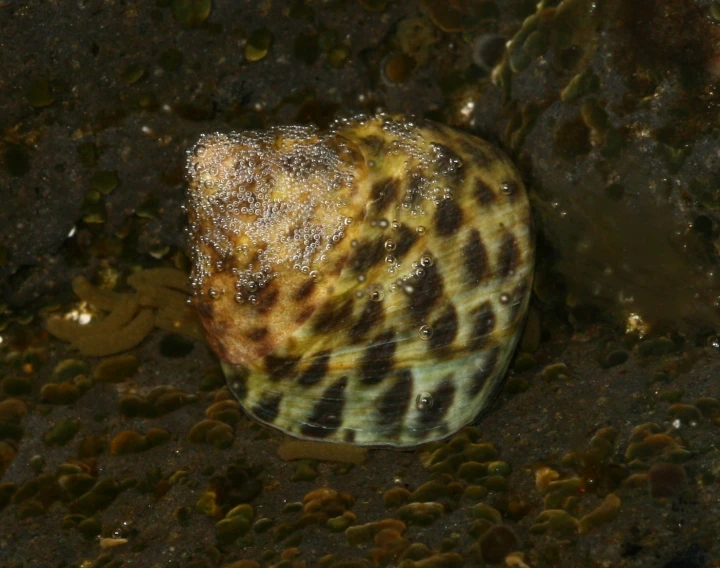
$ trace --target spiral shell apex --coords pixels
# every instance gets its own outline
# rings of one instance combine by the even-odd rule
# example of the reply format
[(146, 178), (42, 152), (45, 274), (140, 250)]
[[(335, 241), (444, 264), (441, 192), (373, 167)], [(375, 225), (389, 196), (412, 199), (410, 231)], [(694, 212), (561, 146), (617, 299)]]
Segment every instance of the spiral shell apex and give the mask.
[(473, 136), (427, 121), (411, 122), (400, 117), (381, 115), (340, 121), (327, 133), (304, 127), (279, 127), (260, 132), (203, 135), (188, 155), (189, 229), (193, 261), (193, 299), (210, 343), (222, 362), (230, 389), (251, 416), (296, 437), (375, 446), (412, 446), (450, 435), (485, 411), (497, 392), (515, 346), (528, 303), (534, 257), (531, 215), (523, 184), (510, 161), (493, 146)]

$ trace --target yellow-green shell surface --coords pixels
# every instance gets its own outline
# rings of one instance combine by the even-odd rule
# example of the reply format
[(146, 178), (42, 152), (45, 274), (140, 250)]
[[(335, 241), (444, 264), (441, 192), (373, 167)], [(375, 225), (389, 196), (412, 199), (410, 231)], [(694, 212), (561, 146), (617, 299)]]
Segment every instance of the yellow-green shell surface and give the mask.
[(398, 117), (380, 115), (339, 122), (328, 134), (304, 127), (281, 127), (262, 132), (204, 135), (189, 153), (189, 231), (193, 256), (193, 301), (207, 330), (208, 341), (221, 358), (230, 388), (250, 415), (295, 437), (368, 445), (411, 446), (445, 437), (475, 419), (489, 405), (499, 387), (517, 341), (530, 292), (534, 254), (530, 209), (523, 185), (511, 162), (495, 147), (475, 137), (428, 121), (411, 122)]

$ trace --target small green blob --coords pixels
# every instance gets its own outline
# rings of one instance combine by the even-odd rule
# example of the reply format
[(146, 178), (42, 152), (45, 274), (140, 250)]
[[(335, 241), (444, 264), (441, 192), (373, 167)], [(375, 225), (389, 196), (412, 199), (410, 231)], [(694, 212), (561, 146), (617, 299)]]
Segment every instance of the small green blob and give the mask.
[(397, 512), (398, 517), (409, 525), (424, 526), (428, 526), (444, 515), (444, 508), (441, 503), (429, 502), (427, 503), (410, 503), (399, 508)]
[(403, 53), (395, 53), (387, 58), (384, 65), (383, 70), (385, 78), (391, 83), (398, 84), (406, 83), (410, 78), (415, 67), (415, 62), (413, 58)]
[(295, 482), (302, 481), (314, 481), (318, 476), (318, 472), (316, 468), (317, 464), (314, 460), (302, 460), (298, 462), (295, 472), (291, 478), (291, 480)]
[(91, 489), (97, 481), (95, 477), (84, 473), (77, 473), (75, 474), (65, 475), (59, 478), (59, 484), (75, 498), (79, 497)]
[(448, 491), (445, 484), (435, 480), (424, 483), (413, 492), (410, 497), (410, 500), (414, 502), (419, 502), (438, 501), (443, 498), (448, 496)]
[(529, 34), (522, 45), (524, 53), (532, 59), (536, 59), (545, 53), (547, 49), (547, 36), (543, 31), (535, 30)]
[(16, 515), (19, 520), (25, 519), (42, 515), (45, 513), (45, 509), (42, 504), (38, 501), (34, 500), (28, 500), (20, 505), (17, 511)]
[(345, 64), (350, 54), (350, 48), (345, 45), (340, 45), (330, 49), (327, 56), (327, 60), (330, 66), (337, 69), (342, 68)]
[(507, 490), (507, 481), (504, 476), (498, 475), (489, 475), (481, 480), (480, 483), (491, 491), (498, 492), (503, 492)]
[(185, 27), (199, 27), (209, 16), (212, 9), (212, 0), (172, 0), (172, 8), (173, 16), (178, 23)]
[(331, 518), (327, 520), (326, 525), (329, 530), (333, 532), (344, 532), (353, 522), (352, 518), (342, 515), (340, 516)]
[(51, 376), (51, 381), (57, 383), (71, 381), (81, 375), (87, 375), (90, 370), (90, 366), (86, 361), (74, 359), (66, 359), (59, 362), (54, 369)]
[(494, 524), (502, 524), (502, 515), (498, 510), (484, 503), (480, 503), (473, 506), (471, 510), (472, 516), (477, 519), (484, 519)]
[(599, 361), (600, 365), (604, 368), (611, 368), (620, 365), (624, 363), (628, 360), (629, 355), (627, 351), (623, 350), (615, 350), (606, 355), (607, 356), (600, 357)]
[(31, 81), (26, 91), (26, 98), (31, 105), (37, 108), (41, 108), (49, 106), (55, 101), (55, 99), (50, 82), (46, 80), (37, 79)]
[(489, 463), (487, 469), (488, 475), (495, 476), (509, 477), (512, 469), (509, 463), (501, 461), (496, 461)]
[(121, 77), (124, 82), (129, 85), (135, 84), (137, 82), (145, 75), (145, 69), (139, 64), (134, 64), (129, 66), (122, 72)]
[(46, 444), (52, 446), (54, 445), (61, 446), (66, 444), (73, 439), (80, 429), (80, 423), (76, 420), (68, 418), (58, 423), (44, 435), (43, 440)]
[(120, 383), (134, 376), (139, 367), (140, 363), (136, 356), (127, 354), (110, 357), (102, 361), (95, 369), (93, 373), (93, 377), (100, 382)]
[(533, 534), (544, 534), (550, 532), (567, 538), (576, 536), (579, 530), (579, 522), (571, 515), (567, 511), (555, 509), (543, 511), (538, 517), (534, 525), (531, 526), (530, 531)]
[(19, 177), (25, 175), (30, 169), (30, 163), (29, 154), (26, 148), (18, 144), (10, 143), (5, 143), (2, 158), (3, 169), (10, 175), (14, 177)]
[(460, 466), (457, 472), (458, 477), (464, 481), (472, 484), (479, 483), (481, 479), (487, 476), (487, 467), (485, 464), (474, 461), (468, 461)]
[(163, 444), (168, 442), (170, 438), (170, 433), (164, 429), (156, 428), (150, 428), (147, 432), (145, 437), (149, 448), (155, 447)]
[(562, 363), (557, 363), (546, 366), (543, 370), (541, 375), (543, 379), (549, 382), (556, 381), (566, 381), (570, 380), (570, 373), (566, 365)]
[(471, 443), (466, 446), (463, 451), (464, 457), (469, 461), (474, 461), (482, 463), (496, 460), (498, 456), (498, 452), (494, 445), (490, 443), (473, 444)]
[(561, 100), (566, 103), (573, 102), (586, 95), (599, 90), (600, 86), (598, 77), (594, 73), (591, 68), (588, 68), (580, 74), (574, 76), (565, 88), (561, 93)]
[(386, 509), (395, 509), (407, 503), (410, 499), (411, 493), (406, 488), (400, 487), (393, 487), (385, 492), (383, 495), (383, 503)]
[(675, 403), (667, 410), (671, 418), (679, 420), (687, 425), (696, 425), (702, 420), (702, 415), (699, 409), (692, 405), (680, 403)]
[(119, 455), (124, 455), (141, 452), (148, 449), (148, 443), (146, 437), (138, 432), (133, 430), (126, 430), (116, 435), (110, 443), (110, 449), (112, 454)]
[(711, 14), (714, 19), (720, 21), (720, 1), (716, 0), (712, 2), (710, 9)]
[(247, 41), (245, 48), (245, 57), (247, 61), (254, 62), (263, 59), (269, 51), (273, 42), (273, 37), (270, 31), (264, 28), (252, 32)]
[(621, 499), (611, 492), (606, 496), (604, 501), (594, 510), (580, 519), (578, 524), (579, 534), (586, 534), (598, 526), (609, 522), (615, 519), (619, 513), (621, 505)]
[(89, 540), (94, 538), (100, 534), (102, 530), (101, 524), (99, 520), (95, 518), (89, 518), (79, 523), (77, 527), (78, 531), (87, 539)]
[(161, 54), (159, 59), (159, 63), (162, 69), (166, 71), (173, 71), (177, 69), (182, 65), (183, 61), (183, 55), (177, 48), (171, 48), (166, 50)]
[(266, 518), (260, 518), (253, 524), (252, 529), (256, 534), (262, 534), (268, 531), (272, 527), (273, 523), (272, 519)]
[(108, 195), (118, 187), (120, 183), (119, 177), (115, 171), (99, 171), (94, 173), (90, 179), (90, 187), (102, 195)]
[(76, 401), (82, 394), (80, 390), (72, 383), (65, 382), (63, 383), (49, 383), (43, 386), (40, 392), (40, 400), (45, 403), (61, 405), (70, 404)]
[(473, 502), (478, 502), (485, 498), (488, 493), (488, 489), (481, 485), (470, 485), (466, 487), (463, 493), (463, 499)]

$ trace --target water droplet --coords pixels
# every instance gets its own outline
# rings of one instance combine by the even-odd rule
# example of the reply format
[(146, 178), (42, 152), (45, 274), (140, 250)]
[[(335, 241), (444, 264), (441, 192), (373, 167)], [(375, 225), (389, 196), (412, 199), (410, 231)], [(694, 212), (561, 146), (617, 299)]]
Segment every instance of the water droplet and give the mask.
[(432, 257), (428, 255), (423, 255), (420, 260), (421, 267), (422, 266), (426, 268), (430, 266), (432, 266), (433, 262), (434, 262)]
[(393, 255), (387, 255), (385, 258), (385, 262), (388, 264), (394, 264), (396, 261), (396, 257)]
[(256, 305), (257, 305), (258, 301), (256, 296), (254, 295), (250, 295), (248, 298), (248, 300), (251, 304)]
[(417, 226), (416, 228), (416, 232), (420, 235), (421, 235), (425, 234), (426, 230), (427, 229), (423, 226)]
[(422, 392), (417, 395), (415, 403), (418, 410), (423, 411), (428, 410), (432, 408), (434, 402), (433, 398), (431, 394), (427, 392)]
[(320, 278), (320, 273), (316, 270), (312, 270), (309, 274), (310, 278), (311, 278), (316, 281), (318, 281)]
[(210, 299), (214, 299), (218, 297), (219, 293), (215, 288), (212, 287), (208, 289), (208, 296)]
[(371, 301), (378, 302), (382, 301), (384, 297), (384, 291), (378, 288), (373, 288), (370, 292), (369, 296), (371, 300)]
[(390, 251), (395, 250), (396, 246), (396, 242), (391, 239), (389, 239), (385, 241), (384, 245), (386, 250)]
[(431, 326), (427, 325), (422, 325), (419, 329), (419, 334), (421, 339), (425, 340), (429, 340), (433, 335), (433, 329)]
[(503, 182), (500, 187), (501, 191), (504, 195), (510, 195), (513, 191), (513, 189), (514, 185), (510, 182)]
[(502, 293), (499, 298), (500, 303), (505, 304), (506, 304), (510, 303), (511, 299), (510, 295), (506, 293)]
[(235, 294), (234, 298), (235, 302), (240, 303), (240, 304), (244, 303), (245, 299), (243, 294), (238, 292), (238, 293)]
[(415, 271), (414, 273), (416, 277), (421, 278), (425, 276), (426, 274), (426, 272), (424, 268), (418, 267)]

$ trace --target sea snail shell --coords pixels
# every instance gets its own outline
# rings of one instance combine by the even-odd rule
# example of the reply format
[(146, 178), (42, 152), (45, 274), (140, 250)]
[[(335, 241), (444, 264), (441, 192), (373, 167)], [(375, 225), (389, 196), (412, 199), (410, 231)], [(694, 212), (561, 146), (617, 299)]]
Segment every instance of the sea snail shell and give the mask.
[(280, 127), (261, 132), (204, 135), (188, 153), (189, 199), (189, 231), (193, 260), (193, 301), (205, 327), (210, 344), (221, 359), (230, 389), (251, 416), (296, 437), (368, 445), (411, 446), (445, 437), (475, 419), (489, 405), (499, 387), (514, 348), (528, 302), (534, 256), (530, 209), (523, 184), (507, 157), (483, 140), (429, 121), (411, 122), (400, 117), (380, 115), (340, 121), (326, 134), (307, 127)]

